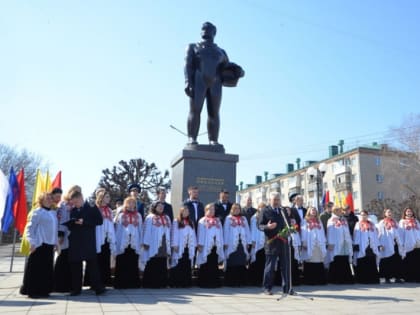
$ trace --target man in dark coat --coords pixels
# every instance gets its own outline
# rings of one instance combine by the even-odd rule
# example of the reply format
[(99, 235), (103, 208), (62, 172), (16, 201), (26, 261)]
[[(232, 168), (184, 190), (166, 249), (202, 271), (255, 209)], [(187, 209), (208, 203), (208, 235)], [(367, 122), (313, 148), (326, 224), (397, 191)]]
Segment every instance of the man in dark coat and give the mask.
[(69, 228), (70, 232), (69, 239), (69, 258), (71, 270), (72, 284), (71, 296), (80, 295), (82, 287), (82, 271), (83, 261), (86, 261), (90, 280), (91, 287), (94, 289), (97, 295), (104, 293), (105, 289), (100, 278), (99, 270), (97, 261), (96, 246), (96, 240), (95, 231), (97, 225), (101, 225), (103, 221), (101, 213), (96, 206), (93, 207), (83, 201), (83, 196), (79, 191), (75, 191), (70, 197), (71, 202), (74, 206), (70, 213), (70, 220), (65, 223)]
[(256, 208), (252, 207), (252, 200), (251, 196), (247, 196), (246, 206), (243, 208), (242, 209), (242, 214), (247, 218), (248, 224), (249, 226), (251, 222), (250, 222), (252, 217), (256, 212), (257, 211)]
[(287, 236), (285, 239), (280, 239), (277, 235), (286, 225), (285, 219), (287, 216), (280, 204), (280, 194), (276, 192), (272, 192), (270, 196), (270, 205), (263, 209), (259, 217), (258, 224), (260, 230), (264, 231), (266, 239), (265, 244), (265, 252), (266, 258), (263, 281), (264, 291), (265, 294), (272, 295), (272, 290), (274, 279), (274, 272), (278, 257), (280, 264), (284, 293), (291, 293), (289, 268), (290, 260)]
[(353, 213), (348, 205), (344, 207), (343, 212), (343, 217), (347, 220), (351, 236), (353, 237), (353, 234), (356, 223), (359, 221), (358, 217)]
[(158, 191), (158, 199), (157, 201), (161, 203), (164, 207), (163, 214), (168, 215), (170, 219), (172, 224), (174, 218), (172, 205), (166, 202), (166, 189), (164, 188), (159, 188)]
[(188, 192), (189, 198), (184, 201), (184, 206), (188, 208), (190, 217), (197, 232), (198, 222), (204, 215), (204, 206), (199, 200), (199, 192), (198, 187), (194, 186), (190, 186), (189, 188), (188, 186)]
[(223, 224), (226, 217), (226, 216), (230, 214), (230, 211), (232, 204), (229, 200), (229, 192), (226, 190), (222, 189), (219, 194), (219, 199), (215, 204), (215, 216), (219, 218)]
[(146, 215), (145, 210), (145, 206), (140, 200), (139, 195), (141, 191), (141, 189), (140, 185), (136, 183), (133, 183), (128, 186), (128, 189), (127, 189), (130, 196), (136, 199), (136, 206), (137, 210), (140, 214), (142, 216), (143, 222), (144, 220)]

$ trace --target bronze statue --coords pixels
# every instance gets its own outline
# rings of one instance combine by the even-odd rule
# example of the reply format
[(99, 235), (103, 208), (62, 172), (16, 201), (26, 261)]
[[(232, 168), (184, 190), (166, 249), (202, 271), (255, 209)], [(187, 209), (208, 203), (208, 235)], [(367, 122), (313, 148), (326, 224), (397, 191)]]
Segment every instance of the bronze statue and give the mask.
[(198, 144), (197, 140), (200, 124), (200, 117), (205, 99), (207, 103), (208, 118), (207, 127), (209, 141), (211, 145), (217, 145), (220, 125), (220, 121), (219, 112), (221, 103), (222, 91), (222, 86), (235, 87), (240, 77), (244, 77), (244, 72), (241, 67), (233, 63), (230, 63), (226, 52), (214, 43), (214, 38), (216, 34), (216, 27), (209, 22), (205, 22), (202, 27), (201, 35), (202, 41), (198, 43), (189, 44), (185, 61), (185, 69), (184, 67), (186, 85), (185, 92), (190, 100), (190, 109), (187, 123), (187, 127), (189, 140), (188, 144), (193, 145)]

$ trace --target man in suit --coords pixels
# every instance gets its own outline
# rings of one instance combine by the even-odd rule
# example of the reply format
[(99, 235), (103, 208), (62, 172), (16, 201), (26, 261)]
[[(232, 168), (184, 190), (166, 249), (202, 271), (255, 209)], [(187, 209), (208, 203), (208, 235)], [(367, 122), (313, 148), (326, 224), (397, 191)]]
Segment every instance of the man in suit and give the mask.
[(226, 189), (222, 189), (219, 194), (219, 199), (215, 204), (215, 216), (219, 218), (223, 224), (226, 217), (226, 216), (230, 214), (230, 211), (232, 204), (229, 200), (229, 193)]
[[(292, 199), (293, 204), (293, 208), (297, 211), (293, 211), (295, 212), (295, 216), (297, 221), (296, 223), (300, 226), (300, 224), (303, 220), (306, 214), (307, 210), (304, 206), (303, 208), (303, 196), (301, 195), (296, 195), (296, 196), (293, 201)], [(297, 217), (296, 215), (297, 213), (298, 215)]]
[(69, 247), (68, 252), (71, 271), (72, 287), (70, 295), (75, 296), (81, 294), (82, 286), (82, 262), (85, 261), (87, 266), (90, 279), (91, 286), (95, 291), (97, 295), (103, 294), (105, 290), (99, 273), (99, 269), (97, 260), (95, 234), (96, 226), (102, 224), (103, 219), (99, 210), (96, 206), (92, 207), (86, 202), (84, 204), (83, 196), (80, 191), (75, 191), (70, 196), (70, 201), (75, 207), (71, 209), (70, 216), (70, 220), (64, 224), (68, 226), (70, 231), (69, 240)]
[(199, 196), (199, 192), (198, 187), (194, 186), (190, 186), (189, 188), (188, 186), (188, 192), (189, 198), (185, 200), (183, 204), (189, 209), (190, 217), (194, 224), (195, 228), (197, 232), (198, 222), (204, 215), (204, 205), (200, 202), (198, 198)]
[(291, 293), (289, 267), (290, 262), (289, 253), (289, 244), (287, 239), (280, 239), (277, 235), (286, 225), (285, 219), (287, 215), (281, 206), (280, 201), (280, 195), (277, 191), (270, 194), (270, 205), (262, 210), (258, 220), (258, 225), (260, 230), (264, 231), (266, 237), (265, 250), (266, 259), (263, 279), (264, 293), (272, 296), (272, 289), (274, 281), (274, 272), (278, 257), (280, 263), (280, 268), (282, 276), (283, 289), (283, 293)]
[(255, 214), (257, 210), (253, 207), (252, 206), (252, 200), (251, 196), (248, 195), (247, 198), (246, 205), (242, 210), (243, 215), (247, 218), (248, 223), (250, 226), (251, 217)]
[(162, 204), (163, 204), (164, 208), (163, 213), (169, 217), (172, 223), (173, 221), (173, 210), (172, 205), (166, 202), (166, 189), (164, 188), (159, 188), (158, 191), (158, 200), (156, 200)]
[(145, 217), (145, 213), (144, 204), (140, 201), (139, 196), (141, 189), (140, 185), (136, 183), (133, 183), (128, 186), (128, 190), (129, 196), (134, 198), (136, 199), (136, 203), (137, 211), (141, 214), (143, 221)]

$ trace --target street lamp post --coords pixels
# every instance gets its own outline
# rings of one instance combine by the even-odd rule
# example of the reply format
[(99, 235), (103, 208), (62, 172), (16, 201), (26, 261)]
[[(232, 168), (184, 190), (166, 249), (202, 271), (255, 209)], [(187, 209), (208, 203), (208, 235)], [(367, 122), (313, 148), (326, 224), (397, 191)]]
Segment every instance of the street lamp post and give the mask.
[[(320, 197), (319, 199), (320, 193), (320, 191), (322, 196), (323, 186), (323, 178), (326, 172), (327, 168), (327, 167), (326, 163), (320, 163), (317, 168), (316, 168), (312, 166), (308, 168), (307, 173), (312, 182), (313, 182), (314, 179), (316, 182), (316, 198), (317, 210), (320, 211)], [(321, 184), (321, 190), (320, 187), (320, 182)]]

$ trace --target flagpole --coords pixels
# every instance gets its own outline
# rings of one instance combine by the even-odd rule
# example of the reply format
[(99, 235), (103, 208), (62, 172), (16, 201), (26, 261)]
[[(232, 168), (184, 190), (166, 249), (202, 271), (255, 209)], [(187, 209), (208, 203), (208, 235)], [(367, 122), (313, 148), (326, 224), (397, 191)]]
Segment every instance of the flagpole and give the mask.
[(10, 273), (12, 272), (14, 259), (15, 253), (16, 236), (17, 232), (16, 228), (14, 228), (13, 243), (12, 248), (12, 252), (10, 268)]

